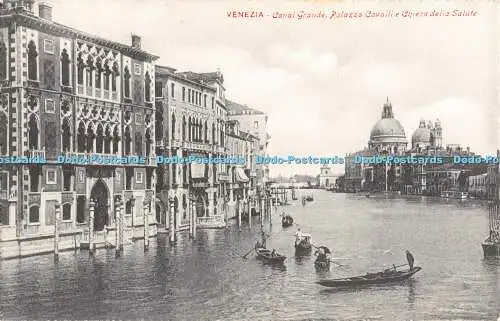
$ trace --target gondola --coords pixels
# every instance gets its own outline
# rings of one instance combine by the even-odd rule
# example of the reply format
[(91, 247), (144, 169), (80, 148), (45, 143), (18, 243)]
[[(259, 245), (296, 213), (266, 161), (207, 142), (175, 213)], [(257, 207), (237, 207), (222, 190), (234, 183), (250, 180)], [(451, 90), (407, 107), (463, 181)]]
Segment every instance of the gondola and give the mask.
[(417, 266), (410, 270), (397, 271), (387, 270), (383, 272), (375, 273), (368, 273), (362, 276), (353, 277), (347, 278), (324, 280), (315, 283), (328, 287), (356, 286), (370, 285), (391, 283), (396, 282), (402, 281), (408, 279), (421, 270), (422, 268)]
[(260, 248), (255, 250), (258, 258), (266, 262), (271, 263), (282, 263), (286, 260), (286, 256), (277, 253), (274, 255), (272, 255), (272, 251), (268, 249), (262, 248)]
[(296, 242), (295, 245), (295, 247), (296, 253), (300, 254), (304, 254), (308, 253), (312, 251), (311, 236), (310, 234), (302, 234), (302, 239), (300, 242)]
[(314, 201), (314, 200), (313, 196), (307, 196), (306, 195), (305, 200), (310, 202), (313, 201)]
[(293, 225), (293, 220), (292, 216), (288, 215), (286, 215), (282, 217), (282, 227), (288, 227)]

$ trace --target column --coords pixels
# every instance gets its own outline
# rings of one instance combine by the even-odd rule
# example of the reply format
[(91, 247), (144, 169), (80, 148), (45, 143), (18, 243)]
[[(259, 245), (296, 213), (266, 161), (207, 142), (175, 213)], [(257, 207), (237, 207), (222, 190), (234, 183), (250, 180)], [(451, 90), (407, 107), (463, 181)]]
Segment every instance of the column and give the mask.
[(173, 243), (175, 240), (175, 232), (174, 219), (173, 215), (175, 215), (174, 210), (174, 199), (172, 198), (170, 199), (169, 197), (169, 235), (170, 243)]
[(125, 221), (124, 217), (125, 211), (125, 205), (124, 198), (122, 198), (120, 202), (120, 207), (119, 214), (120, 219), (119, 224), (120, 222), (119, 237), (119, 251), (121, 252), (123, 251), (124, 239)]
[(94, 211), (95, 203), (93, 199), (91, 199), (89, 205), (89, 254), (92, 255), (94, 254)]
[(196, 239), (197, 231), (197, 219), (196, 208), (196, 204), (194, 200), (191, 203), (191, 210), (193, 221), (193, 236), (192, 234), (193, 239)]
[(131, 208), (131, 219), (132, 235), (132, 239), (134, 239), (135, 233), (134, 228), (136, 224), (135, 219), (136, 215), (135, 206), (135, 198), (132, 197), (130, 200)]
[(149, 218), (151, 210), (151, 206), (149, 202), (145, 201), (144, 204), (144, 209), (145, 209), (143, 218), (144, 222), (144, 249), (146, 252), (149, 248)]
[(16, 224), (16, 220), (17, 204), (17, 200), (10, 199), (8, 202), (9, 203), (8, 214), (8, 222), (10, 226), (15, 226)]
[(251, 202), (251, 198), (250, 198), (246, 200), (246, 205), (248, 212), (248, 218), (249, 228), (251, 228), (252, 224), (252, 217), (250, 209), (251, 209), (250, 202)]
[(118, 198), (115, 202), (115, 214), (116, 218), (115, 223), (116, 228), (115, 235), (115, 256), (118, 257), (120, 256), (120, 243), (122, 231), (121, 220), (120, 202)]
[(58, 202), (55, 206), (55, 213), (54, 232), (54, 260), (58, 262), (59, 254), (59, 240), (60, 242), (59, 234), (59, 230), (60, 216), (61, 212), (60, 205)]
[(238, 223), (238, 228), (240, 232), (241, 230), (241, 205), (240, 198), (238, 198), (237, 203), (237, 207)]

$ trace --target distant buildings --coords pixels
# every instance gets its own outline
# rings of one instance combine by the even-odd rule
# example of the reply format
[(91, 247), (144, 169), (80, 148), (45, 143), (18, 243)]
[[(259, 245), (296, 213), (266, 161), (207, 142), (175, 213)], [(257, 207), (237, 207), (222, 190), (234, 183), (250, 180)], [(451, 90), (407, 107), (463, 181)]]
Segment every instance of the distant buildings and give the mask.
[(320, 174), (318, 175), (319, 187), (319, 188), (323, 188), (323, 189), (336, 187), (336, 180), (338, 177), (338, 175), (334, 175), (331, 171), (330, 167), (327, 165), (323, 165), (320, 170)]

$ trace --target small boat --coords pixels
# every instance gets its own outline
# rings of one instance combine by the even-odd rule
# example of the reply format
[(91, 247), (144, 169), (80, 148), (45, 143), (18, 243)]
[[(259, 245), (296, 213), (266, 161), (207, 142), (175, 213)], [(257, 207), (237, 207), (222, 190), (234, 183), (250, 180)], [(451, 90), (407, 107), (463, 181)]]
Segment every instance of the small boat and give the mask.
[(295, 243), (295, 248), (296, 252), (301, 253), (305, 253), (310, 252), (312, 251), (311, 236), (312, 235), (303, 233), (302, 235), (302, 239), (298, 242)]
[(258, 258), (264, 261), (271, 263), (282, 263), (286, 260), (286, 256), (276, 253), (273, 255), (271, 250), (263, 248), (259, 248), (255, 250)]
[(288, 227), (293, 225), (293, 220), (292, 216), (288, 215), (284, 215), (282, 218), (282, 227)]
[(325, 270), (330, 268), (330, 260), (320, 260), (316, 259), (314, 263), (316, 269), (321, 270)]
[(328, 287), (355, 286), (370, 285), (379, 284), (383, 284), (401, 281), (408, 279), (421, 270), (422, 268), (417, 266), (410, 270), (409, 269), (401, 271), (386, 270), (382, 272), (376, 273), (368, 273), (362, 276), (351, 277), (347, 278), (324, 280), (315, 283)]
[(314, 200), (313, 196), (309, 195), (310, 196), (306, 196), (305, 199), (307, 201), (313, 201)]

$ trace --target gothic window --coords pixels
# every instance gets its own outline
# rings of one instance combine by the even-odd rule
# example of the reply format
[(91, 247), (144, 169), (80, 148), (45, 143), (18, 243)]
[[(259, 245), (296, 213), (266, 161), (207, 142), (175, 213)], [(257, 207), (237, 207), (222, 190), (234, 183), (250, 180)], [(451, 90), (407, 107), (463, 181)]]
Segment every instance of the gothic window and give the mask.
[(145, 136), (145, 140), (146, 156), (148, 156), (150, 155), (151, 145), (151, 140), (150, 129), (147, 129), (146, 132)]
[(83, 122), (80, 122), (78, 129), (77, 138), (77, 148), (78, 152), (85, 152), (86, 147), (86, 143), (85, 126)]
[(39, 207), (37, 206), (31, 206), (29, 210), (29, 223), (39, 223), (40, 218), (39, 215)]
[(131, 140), (132, 142), (130, 130), (128, 126), (125, 129), (124, 137), (125, 147), (125, 155), (130, 155), (131, 151)]
[(188, 89), (187, 96), (188, 94), (188, 103), (191, 103), (191, 89)]
[(103, 144), (104, 140), (103, 133), (103, 128), (101, 124), (99, 124), (97, 129), (96, 136), (96, 153), (103, 153)]
[(82, 57), (82, 56), (81, 52), (78, 56), (77, 61), (77, 81), (79, 85), (83, 85), (84, 84), (84, 80), (85, 64)]
[(145, 94), (145, 100), (146, 102), (150, 102), (151, 100), (151, 79), (149, 73), (150, 72), (146, 72), (145, 77), (145, 88), (144, 86)]
[(62, 128), (62, 150), (66, 152), (71, 151), (71, 131), (69, 123), (69, 121), (66, 117), (63, 121)]
[(7, 63), (8, 59), (7, 54), (7, 49), (5, 44), (2, 40), (2, 42), (0, 42), (0, 80), (4, 80), (8, 78), (7, 75)]
[(61, 57), (61, 81), (63, 86), (69, 86), (70, 84), (70, 62), (68, 54), (66, 49), (65, 48), (62, 52)]
[(212, 109), (214, 109), (215, 103), (214, 104), (215, 101), (213, 96), (211, 99), (211, 103)]
[(182, 101), (185, 102), (186, 91), (185, 87), (182, 87)]
[(131, 97), (130, 92), (130, 80), (131, 76), (128, 68), (126, 65), (124, 72), (124, 96), (128, 98), (130, 98)]
[(29, 170), (29, 176), (30, 188), (30, 192), (37, 192), (40, 190), (39, 189), (40, 169), (37, 167), (31, 167)]
[(163, 115), (161, 109), (157, 109), (155, 113), (155, 127), (156, 131), (155, 132), (155, 136), (156, 140), (161, 141), (163, 138)]
[(111, 143), (112, 139), (110, 127), (108, 126), (107, 126), (105, 131), (104, 144), (104, 153), (108, 153), (107, 154), (111, 153)]
[[(110, 77), (112, 73), (107, 64), (106, 63), (104, 70), (104, 90), (109, 90), (110, 81)], [(115, 81), (115, 85), (116, 87), (116, 83)]]
[(171, 97), (174, 98), (175, 98), (175, 84), (173, 83), (171, 83)]
[(54, 90), (56, 85), (56, 83), (55, 64), (53, 60), (49, 59), (45, 59), (43, 62), (43, 72), (42, 74), (44, 83), (47, 89), (51, 89)]
[(44, 132), (45, 140), (45, 148), (49, 151), (55, 151), (57, 148), (57, 134), (56, 123), (52, 121), (46, 121), (45, 124), (45, 134)]
[(183, 116), (182, 125), (182, 140), (185, 141), (186, 139), (186, 121), (185, 116)]
[(140, 133), (136, 133), (135, 136), (135, 154), (142, 156), (143, 153), (142, 148), (142, 141), (143, 139), (141, 134)]
[(131, 190), (132, 188), (133, 168), (126, 168), (125, 177), (126, 175), (126, 190)]
[(38, 149), (39, 141), (39, 133), (38, 122), (35, 115), (32, 114), (28, 123), (28, 130), (29, 134), (28, 135), (29, 145), (29, 149)]
[(71, 220), (71, 204), (67, 203), (63, 205), (62, 216), (62, 220), (67, 221)]
[(2, 112), (0, 112), (0, 155), (6, 155), (7, 153), (8, 147), (7, 142), (8, 132), (7, 123), (7, 119), (6, 115)]
[(64, 169), (63, 167), (63, 190), (66, 191), (71, 191), (71, 183), (72, 173), (71, 168), (69, 168), (65, 167)]
[(155, 97), (161, 98), (162, 96), (163, 98), (162, 90), (163, 90), (162, 86), (162, 82), (160, 81), (155, 81)]
[(171, 126), (172, 128), (171, 129), (172, 139), (175, 139), (175, 132), (176, 120), (175, 115), (172, 115), (172, 126)]
[(97, 63), (96, 61), (95, 78), (95, 85), (97, 89), (101, 89), (102, 71), (102, 64), (100, 59), (98, 59)]
[(213, 122), (212, 127), (212, 144), (216, 145), (215, 144), (215, 125)]
[(118, 153), (120, 137), (119, 134), (118, 129), (119, 128), (115, 127), (113, 133), (113, 153)]
[(203, 104), (206, 109), (207, 106), (207, 96), (208, 95), (204, 94), (204, 103)]
[[(113, 64), (112, 77), (112, 91), (115, 92), (116, 92), (117, 88), (116, 89), (117, 79), (120, 74), (118, 67), (118, 65), (115, 61)], [(126, 66), (125, 69), (125, 73), (126, 71), (125, 77), (127, 77), (127, 72), (128, 74), (128, 78), (125, 79), (125, 84), (129, 83), (130, 75), (128, 72), (128, 68)], [(128, 95), (127, 97), (129, 97)]]
[(204, 128), (204, 142), (207, 143), (208, 143), (208, 125), (207, 121), (205, 121)]
[(94, 143), (95, 135), (94, 131), (91, 125), (90, 124), (87, 130), (86, 141), (86, 151), (89, 153), (93, 152), (94, 147)]
[(38, 54), (36, 48), (35, 41), (31, 40), (28, 45), (28, 79), (33, 80), (38, 80), (38, 69), (37, 60)]
[(94, 68), (93, 61), (92, 57), (89, 55), (86, 62), (86, 71), (87, 77), (86, 75), (87, 82), (87, 86), (91, 86), (93, 85), (93, 81), (92, 72)]
[(84, 223), (85, 219), (86, 201), (86, 200), (85, 196), (78, 196), (77, 199), (77, 215), (76, 219), (77, 223)]

